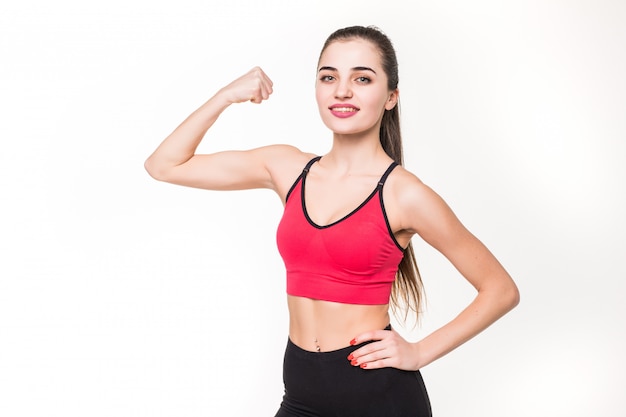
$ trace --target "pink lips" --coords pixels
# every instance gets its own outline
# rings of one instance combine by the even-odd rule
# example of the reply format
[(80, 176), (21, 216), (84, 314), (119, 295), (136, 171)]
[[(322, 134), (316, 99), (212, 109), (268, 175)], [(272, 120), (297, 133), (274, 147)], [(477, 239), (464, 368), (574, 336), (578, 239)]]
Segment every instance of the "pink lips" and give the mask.
[(356, 106), (349, 104), (335, 104), (331, 106), (330, 105), (329, 109), (334, 116), (341, 118), (346, 118), (354, 116), (359, 110)]

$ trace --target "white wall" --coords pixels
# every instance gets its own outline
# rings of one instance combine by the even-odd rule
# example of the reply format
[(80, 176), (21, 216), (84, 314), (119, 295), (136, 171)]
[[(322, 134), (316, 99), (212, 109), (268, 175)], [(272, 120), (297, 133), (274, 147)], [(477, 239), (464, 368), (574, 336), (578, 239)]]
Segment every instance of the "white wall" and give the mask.
[[(237, 2), (213, 1), (5, 2), (0, 12), (0, 416), (272, 416), (282, 396), (281, 364), (287, 324), (282, 263), (274, 246), (274, 230), (282, 210), (279, 200), (270, 192), (208, 192), (157, 183), (148, 177), (141, 164), (156, 145), (181, 121), (217, 89), (256, 64), (262, 66), (275, 81), (275, 95), (263, 106), (243, 105), (228, 109), (200, 150), (205, 151), (287, 142), (318, 154), (327, 151), (331, 138), (317, 116), (313, 92), (315, 63), (323, 40), (333, 29), (354, 24), (376, 24), (395, 42), (401, 65), (401, 92), (407, 166), (446, 199), (465, 224), (492, 249), (519, 284), (523, 300), (516, 310), (463, 347), (423, 369), (436, 417), (623, 416), (626, 411), (624, 341), (626, 146), (626, 7), (622, 1), (416, 1), (308, 2), (247, 0)], [(415, 240), (429, 302), (422, 326), (406, 336), (417, 339), (452, 318), (473, 296), (471, 289), (438, 253)]]

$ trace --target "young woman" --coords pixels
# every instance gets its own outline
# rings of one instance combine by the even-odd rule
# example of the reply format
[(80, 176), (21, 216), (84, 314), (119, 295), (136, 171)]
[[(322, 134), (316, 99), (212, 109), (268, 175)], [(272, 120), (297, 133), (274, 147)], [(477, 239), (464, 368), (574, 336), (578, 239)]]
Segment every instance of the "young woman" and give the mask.
[[(165, 139), (144, 164), (147, 170), (156, 180), (212, 190), (266, 188), (275, 191), (286, 206), (277, 231), (278, 247), (287, 269), (287, 300), (290, 318), (289, 337), (284, 360), (285, 397), (276, 416), (367, 416), (386, 417), (431, 416), (430, 404), (419, 369), (463, 344), (517, 305), (519, 296), (515, 283), (489, 250), (462, 225), (445, 202), (431, 189), (403, 167), (398, 105), (398, 71), (395, 51), (389, 39), (377, 28), (356, 26), (338, 30), (327, 39), (320, 56), (317, 69), (316, 98), (322, 120), (333, 133), (332, 149), (320, 157), (286, 145), (272, 145), (245, 151), (231, 151), (202, 155), (195, 153), (200, 142), (221, 113), (232, 104), (246, 102), (261, 103), (272, 94), (272, 81), (257, 67), (221, 89), (190, 116)], [(390, 327), (389, 307), (404, 307), (418, 312), (422, 289), (410, 242), (416, 234), (442, 253), (477, 290), (477, 297), (454, 320), (416, 343), (408, 343)]]

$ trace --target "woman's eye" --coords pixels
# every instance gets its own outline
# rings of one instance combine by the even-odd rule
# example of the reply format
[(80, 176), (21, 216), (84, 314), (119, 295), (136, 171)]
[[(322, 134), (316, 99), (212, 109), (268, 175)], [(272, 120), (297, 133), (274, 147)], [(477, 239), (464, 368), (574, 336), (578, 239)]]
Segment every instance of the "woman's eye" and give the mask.
[(326, 82), (334, 80), (334, 77), (330, 75), (324, 75), (320, 77), (320, 80)]
[(368, 77), (362, 76), (357, 78), (356, 81), (360, 83), (369, 83), (371, 81)]

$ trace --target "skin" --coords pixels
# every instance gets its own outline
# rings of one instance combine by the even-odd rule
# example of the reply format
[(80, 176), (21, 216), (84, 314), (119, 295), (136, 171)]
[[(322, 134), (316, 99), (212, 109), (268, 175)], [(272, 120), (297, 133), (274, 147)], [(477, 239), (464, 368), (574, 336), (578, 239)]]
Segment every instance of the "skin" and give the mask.
[[(353, 365), (368, 369), (391, 367), (407, 370), (417, 370), (439, 358), (478, 334), (518, 304), (519, 292), (511, 277), (487, 248), (465, 228), (441, 197), (411, 173), (398, 166), (387, 179), (383, 193), (390, 225), (399, 244), (405, 247), (416, 234), (443, 254), (478, 292), (475, 299), (450, 322), (416, 343), (409, 343), (393, 330), (382, 330), (389, 322), (388, 305), (352, 305), (291, 296), (286, 297), (290, 316), (289, 335), (293, 342), (304, 349), (328, 351), (367, 341), (374, 341), (355, 350), (346, 359)], [(383, 112), (397, 105), (399, 90), (389, 91), (377, 48), (367, 41), (355, 39), (331, 43), (319, 59), (316, 98), (322, 120), (333, 133), (332, 149), (312, 168), (308, 176), (305, 199), (309, 215), (317, 225), (330, 224), (352, 211), (370, 194), (381, 175), (392, 161), (381, 147), (378, 134)], [(229, 151), (202, 155), (194, 153), (200, 142), (221, 113), (232, 104), (248, 102), (259, 104), (268, 99), (273, 92), (273, 83), (261, 69), (256, 67), (221, 89), (174, 130), (144, 163), (148, 173), (159, 181), (212, 190), (231, 190), (261, 188), (273, 189), (284, 202), (288, 191), (306, 163), (315, 156), (288, 145), (272, 145), (244, 151)], [(353, 117), (342, 118), (332, 114), (329, 108), (334, 105), (359, 109)]]

